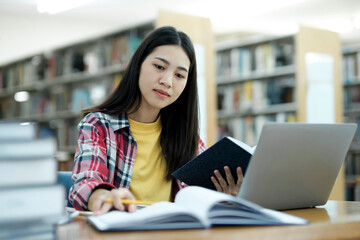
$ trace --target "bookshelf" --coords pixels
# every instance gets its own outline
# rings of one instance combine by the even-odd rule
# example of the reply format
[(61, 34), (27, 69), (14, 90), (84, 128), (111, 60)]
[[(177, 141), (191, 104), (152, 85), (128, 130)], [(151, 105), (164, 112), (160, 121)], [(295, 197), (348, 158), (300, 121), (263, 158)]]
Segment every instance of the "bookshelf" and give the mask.
[[(218, 140), (227, 134), (243, 141), (252, 146), (256, 144), (263, 125), (267, 122), (342, 122), (342, 88), (340, 78), (341, 53), (339, 37), (337, 33), (308, 27), (300, 26), (298, 32), (293, 35), (270, 37), (251, 36), (250, 38), (219, 42), (216, 46), (216, 70), (217, 96)], [(331, 95), (326, 92), (313, 95), (310, 91), (319, 87), (313, 68), (321, 66), (330, 80), (325, 79), (326, 89), (330, 89)], [(329, 199), (343, 200), (345, 195), (344, 190), (344, 175), (342, 170), (339, 175)], [(321, 114), (313, 109), (320, 106), (326, 110)], [(326, 104), (321, 106), (325, 98)]]
[(230, 135), (245, 142), (250, 145), (256, 144), (259, 134), (264, 123), (268, 121), (280, 121), (280, 117), (285, 121), (295, 121), (296, 106), (295, 95), (295, 77), (296, 72), (294, 55), (295, 47), (295, 40), (293, 36), (285, 36), (278, 38), (265, 38), (232, 45), (221, 45), (217, 47), (217, 95), (218, 102), (217, 109), (217, 113), (219, 125), (219, 139), (225, 135)]
[[(0, 67), (0, 120), (13, 120), (34, 121), (39, 123), (41, 137), (45, 134), (55, 135), (57, 139), (59, 160), (67, 161), (72, 159), (72, 154), (76, 151), (77, 123), (79, 122), (81, 109), (100, 103), (120, 79), (127, 63), (132, 54), (144, 36), (154, 28), (152, 22), (131, 28), (122, 30), (115, 33), (56, 49), (48, 50), (38, 54)], [(17, 96), (23, 98), (16, 100)]]
[[(360, 50), (360, 45), (344, 46), (343, 49), (342, 61), (343, 73), (342, 80), (343, 78), (344, 103), (344, 121), (360, 124)], [(354, 140), (351, 146), (346, 159), (346, 167), (345, 171), (346, 179), (346, 200), (351, 200), (360, 201), (360, 196), (358, 192), (360, 188), (360, 184), (359, 180), (360, 176), (360, 129), (358, 129), (354, 138)]]
[[(101, 103), (120, 80), (125, 68), (133, 53), (144, 37), (156, 27), (164, 25), (173, 25), (188, 33), (195, 43), (202, 44), (207, 52), (212, 52), (211, 47), (212, 39), (205, 43), (201, 38), (201, 34), (208, 34), (203, 39), (213, 36), (209, 20), (201, 17), (189, 16), (161, 11), (156, 20), (109, 34), (55, 49), (49, 49), (33, 56), (29, 56), (7, 64), (0, 67), (0, 121), (7, 120), (13, 120), (34, 121), (39, 123), (40, 127), (39, 136), (52, 135), (56, 136), (58, 145), (58, 161), (63, 164), (60, 170), (71, 170), (73, 155), (76, 149), (77, 125), (81, 118), (80, 113), (81, 109)], [(210, 144), (214, 142), (215, 131), (210, 131), (216, 127), (214, 111), (208, 111), (204, 117), (205, 121), (204, 125), (209, 127), (205, 140)], [(214, 77), (209, 76), (206, 80), (207, 87), (215, 89)], [(213, 60), (211, 55), (204, 58), (206, 69)], [(205, 108), (215, 109), (208, 103)]]

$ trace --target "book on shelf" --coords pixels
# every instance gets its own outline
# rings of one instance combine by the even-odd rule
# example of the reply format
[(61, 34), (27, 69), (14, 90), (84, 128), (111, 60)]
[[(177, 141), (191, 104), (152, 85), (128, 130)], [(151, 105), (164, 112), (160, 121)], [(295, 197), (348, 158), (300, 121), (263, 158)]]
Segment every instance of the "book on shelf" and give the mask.
[(355, 52), (353, 53), (347, 54), (343, 56), (343, 80), (345, 84), (352, 84), (358, 82), (359, 82), (360, 62), (360, 54), (359, 52)]
[(63, 85), (60, 85), (55, 88), (50, 89), (51, 99), (54, 105), (54, 110), (55, 112), (68, 110), (68, 106), (71, 98), (69, 89), (67, 88)]
[(251, 55), (249, 49), (245, 48), (240, 48), (239, 53), (240, 57), (239, 64), (239, 72), (240, 76), (245, 77), (246, 77), (250, 76), (251, 72), (251, 61), (250, 59)]
[(251, 57), (249, 49), (245, 48), (232, 48), (230, 51), (230, 58), (228, 59), (230, 62), (230, 76), (228, 77), (234, 78), (245, 77), (249, 77), (251, 73), (251, 64), (250, 57)]
[(240, 78), (253, 78), (250, 76), (263, 77), (261, 75), (275, 73), (277, 69), (286, 66), (292, 66), (294, 63), (294, 57), (295, 45), (293, 37), (284, 37), (286, 38), (276, 39), (255, 44), (247, 44), (245, 45), (241, 44), (237, 46), (229, 47), (217, 51), (216, 58), (216, 63), (218, 71), (218, 77), (223, 78), (233, 79)]
[(140, 44), (141, 44), (142, 38), (138, 36), (137, 36), (134, 34), (130, 34), (129, 37), (128, 42), (129, 40), (129, 52), (130, 56), (129, 61), (130, 59), (137, 49)]
[(273, 53), (274, 51), (275, 65), (277, 67), (286, 66), (290, 66), (294, 64), (295, 47), (294, 38), (286, 38), (284, 39), (279, 41), (275, 41), (273, 47), (274, 45), (274, 48)]
[(47, 58), (47, 70), (46, 68), (45, 78), (49, 79), (53, 79), (56, 75), (56, 56), (52, 53), (51, 52)]
[[(354, 139), (354, 142), (359, 143), (360, 143), (360, 128), (357, 128)], [(359, 127), (360, 125), (360, 116), (358, 116), (353, 120)], [(359, 163), (360, 165), (360, 160)], [(360, 170), (359, 173), (360, 175)]]
[(14, 82), (13, 78), (14, 74), (14, 67), (12, 66), (8, 67), (10, 68), (5, 68), (2, 70), (3, 86), (4, 89), (9, 89), (13, 87), (14, 87)]
[(114, 51), (116, 58), (114, 58), (112, 59), (116, 61), (115, 63), (127, 63), (129, 60), (129, 40), (127, 35), (122, 35), (117, 38), (116, 47), (115, 51)]
[[(218, 87), (217, 93), (218, 95), (218, 110), (227, 116), (231, 116), (233, 114), (259, 114), (259, 112), (266, 111), (275, 105), (279, 105), (278, 108), (283, 104), (293, 103), (295, 100), (295, 79), (288, 76), (286, 77), (270, 78), (265, 81), (263, 80), (257, 80), (241, 82), (242, 81), (236, 83)], [(281, 107), (278, 111), (282, 111)]]
[(84, 60), (85, 68), (87, 72), (92, 74), (97, 73), (100, 69), (100, 59), (98, 51), (99, 50), (96, 45), (94, 45), (85, 49)]
[(103, 215), (97, 216), (91, 216), (87, 219), (100, 231), (118, 231), (141, 230), (176, 229), (199, 228), (209, 228), (213, 226), (224, 225), (222, 226), (237, 225), (303, 225), (309, 223), (305, 219), (281, 212), (264, 208), (243, 199), (197, 186), (189, 186), (179, 191), (175, 198), (174, 202), (161, 201), (132, 213), (120, 211), (111, 211)]
[(65, 214), (65, 190), (63, 185), (59, 184), (47, 184), (45, 185), (22, 186), (12, 187), (0, 187), (0, 194), (1, 195), (0, 202), (0, 226), (14, 222), (24, 222), (41, 221), (49, 223), (56, 223)]
[(38, 55), (30, 58), (24, 59), (5, 67), (3, 67), (3, 80), (2, 85), (0, 82), (0, 88), (11, 88), (17, 86), (28, 86), (38, 80), (43, 78), (42, 73), (44, 66), (42, 60), (42, 55)]
[(240, 139), (244, 142), (251, 146), (255, 145), (258, 141), (262, 128), (266, 122), (296, 122), (296, 117), (295, 113), (290, 111), (291, 112), (278, 112), (260, 113), (257, 115), (245, 115), (237, 117), (228, 118), (224, 118), (219, 121), (219, 127), (222, 131), (219, 134), (219, 139), (225, 136), (230, 136), (236, 139)]
[(358, 87), (351, 87), (346, 89), (345, 88), (344, 95), (344, 102), (347, 109), (353, 109), (358, 110), (360, 106), (360, 92), (358, 89)]
[(120, 84), (122, 77), (123, 77), (121, 73), (116, 73), (113, 78), (113, 85), (112, 83), (111, 91), (112, 91)]
[(84, 53), (81, 51), (74, 51), (72, 58), (72, 70), (74, 73), (79, 72), (84, 72), (86, 68), (86, 66), (84, 60)]
[(276, 78), (272, 79), (267, 82), (266, 93), (266, 97), (268, 100), (268, 104), (270, 105), (281, 104), (285, 103), (294, 102), (294, 97), (295, 81), (294, 77), (282, 77), (280, 78)]
[(35, 138), (37, 133), (37, 124), (32, 122), (10, 121), (3, 121), (1, 122), (0, 123), (0, 141), (7, 141), (26, 140), (30, 140)]
[(96, 83), (92, 83), (88, 85), (89, 89), (90, 103), (90, 105), (97, 105), (101, 103), (106, 97), (106, 93), (107, 95), (108, 93), (107, 89), (110, 88), (106, 85), (110, 85), (111, 87), (111, 79), (107, 79), (107, 81), (104, 81)]
[(45, 76), (46, 66), (46, 61), (45, 56), (41, 54), (42, 55), (37, 55), (32, 58), (31, 61), (33, 70), (32, 70), (34, 75), (33, 76), (32, 78), (34, 82), (35, 81), (40, 80), (40, 81), (44, 80)]
[(269, 72), (274, 71), (275, 66), (275, 62), (272, 45), (269, 44), (271, 43), (264, 43), (256, 46), (255, 49), (254, 53), (255, 59), (255, 72), (258, 74), (264, 74), (265, 72)]
[(108, 66), (112, 64), (112, 57), (113, 41), (109, 38), (102, 38), (104, 39), (99, 39), (99, 41), (97, 41), (96, 46), (97, 55), (99, 63), (99, 68), (102, 68)]
[(237, 167), (241, 167), (244, 176), (250, 159), (253, 154), (255, 148), (248, 145), (232, 137), (228, 136), (224, 137), (209, 148), (172, 173), (173, 177), (189, 185), (195, 185), (211, 189), (215, 189), (215, 187), (211, 180), (211, 176), (214, 176), (214, 170), (219, 170), (223, 177), (224, 175), (225, 177), (224, 166), (228, 166), (230, 168), (232, 175), (236, 180), (237, 175), (236, 170)]
[(74, 113), (77, 113), (86, 108), (90, 107), (91, 105), (91, 101), (90, 90), (86, 87), (79, 87), (75, 89), (74, 89), (72, 93), (72, 104), (71, 108)]

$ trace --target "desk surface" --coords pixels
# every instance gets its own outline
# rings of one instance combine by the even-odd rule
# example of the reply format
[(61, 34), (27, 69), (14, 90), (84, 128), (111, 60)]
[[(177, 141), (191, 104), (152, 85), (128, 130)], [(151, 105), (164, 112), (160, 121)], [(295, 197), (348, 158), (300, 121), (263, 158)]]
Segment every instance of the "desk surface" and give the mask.
[(360, 202), (334, 201), (329, 201), (326, 205), (313, 208), (284, 211), (285, 212), (308, 219), (312, 224), (304, 226), (248, 226), (214, 227), (210, 229), (169, 230), (153, 231), (105, 232), (99, 232), (88, 223), (81, 217), (77, 219), (72, 223), (60, 226), (57, 228), (58, 239), (86, 239), (107, 240), (118, 239), (125, 240), (129, 239), (133, 240), (142, 239), (166, 240), (187, 239), (204, 239), (208, 240), (215, 239), (312, 239), (360, 239)]

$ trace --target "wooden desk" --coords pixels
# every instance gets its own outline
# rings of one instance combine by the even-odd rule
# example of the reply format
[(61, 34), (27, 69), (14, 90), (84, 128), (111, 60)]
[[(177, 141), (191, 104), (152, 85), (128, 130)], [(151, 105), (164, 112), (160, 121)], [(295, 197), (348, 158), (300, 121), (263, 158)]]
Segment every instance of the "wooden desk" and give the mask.
[(204, 239), (206, 240), (219, 239), (223, 240), (228, 239), (320, 239), (360, 239), (360, 202), (333, 201), (329, 201), (326, 205), (320, 207), (314, 208), (285, 211), (285, 212), (308, 219), (312, 224), (304, 226), (256, 226), (214, 227), (210, 229), (173, 230), (151, 231), (107, 232), (99, 232), (88, 223), (86, 222), (85, 218), (81, 217), (77, 219), (72, 223), (57, 227), (58, 239), (74, 239), (78, 240), (83, 239), (106, 240), (128, 240), (146, 239), (157, 240), (163, 240)]

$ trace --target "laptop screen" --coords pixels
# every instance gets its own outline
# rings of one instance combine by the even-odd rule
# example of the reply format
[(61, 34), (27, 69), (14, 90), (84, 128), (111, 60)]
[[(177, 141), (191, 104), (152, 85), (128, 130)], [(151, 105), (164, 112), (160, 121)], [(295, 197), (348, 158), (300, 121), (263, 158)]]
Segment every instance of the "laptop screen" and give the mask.
[(357, 128), (357, 124), (321, 124), (299, 123), (266, 123), (263, 127), (255, 153), (251, 159), (241, 187), (238, 196), (267, 208), (279, 210), (312, 207), (325, 204), (327, 201), (340, 169), (343, 163)]

